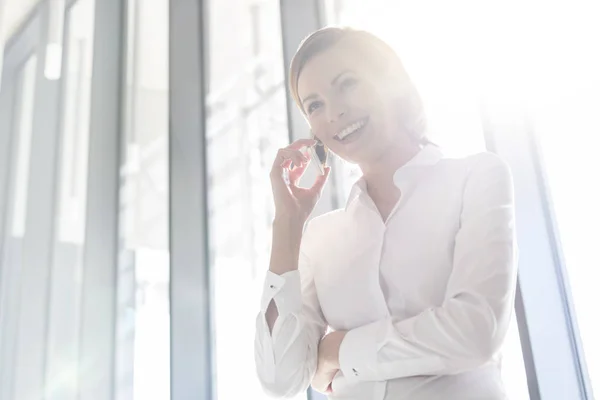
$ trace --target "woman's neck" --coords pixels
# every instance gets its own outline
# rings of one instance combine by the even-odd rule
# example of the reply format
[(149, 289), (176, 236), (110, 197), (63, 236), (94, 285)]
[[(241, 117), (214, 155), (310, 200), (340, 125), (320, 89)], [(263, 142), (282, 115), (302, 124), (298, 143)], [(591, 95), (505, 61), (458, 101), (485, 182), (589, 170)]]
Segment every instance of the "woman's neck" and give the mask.
[(380, 193), (391, 186), (393, 187), (393, 177), (396, 171), (407, 163), (421, 150), (421, 146), (415, 143), (411, 143), (400, 146), (390, 146), (386, 152), (372, 162), (361, 164), (360, 167), (363, 173), (363, 178), (367, 184), (367, 187), (371, 188), (376, 193)]
[(387, 221), (388, 218), (399, 199), (402, 194), (399, 188), (394, 184), (393, 177), (396, 171), (414, 157), (420, 150), (421, 146), (416, 145), (412, 146), (400, 146), (396, 148), (391, 147), (374, 162), (366, 165), (361, 165), (363, 172), (363, 178), (366, 184), (367, 192), (377, 208), (383, 221)]

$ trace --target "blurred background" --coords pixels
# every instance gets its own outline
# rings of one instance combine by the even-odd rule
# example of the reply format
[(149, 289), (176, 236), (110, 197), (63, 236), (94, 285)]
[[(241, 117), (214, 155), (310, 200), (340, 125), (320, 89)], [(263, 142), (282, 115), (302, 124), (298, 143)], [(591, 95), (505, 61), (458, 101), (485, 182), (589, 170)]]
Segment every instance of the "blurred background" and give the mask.
[[(257, 380), (253, 360), (254, 325), (269, 257), (273, 208), (268, 175), (275, 151), (295, 139), (308, 136), (308, 128), (285, 91), (287, 66), (302, 37), (323, 25), (340, 24), (367, 29), (381, 36), (397, 50), (425, 100), (434, 141), (456, 156), (491, 150), (508, 160), (515, 176), (520, 257), (519, 287), (514, 320), (504, 349), (503, 374), (511, 399), (593, 399), (600, 390), (600, 252), (600, 0), (455, 0), (39, 0), (0, 0), (0, 136), (0, 400), (151, 399), (266, 399)], [(333, 174), (316, 214), (341, 206), (359, 171), (336, 160)], [(310, 391), (295, 399), (324, 398)]]

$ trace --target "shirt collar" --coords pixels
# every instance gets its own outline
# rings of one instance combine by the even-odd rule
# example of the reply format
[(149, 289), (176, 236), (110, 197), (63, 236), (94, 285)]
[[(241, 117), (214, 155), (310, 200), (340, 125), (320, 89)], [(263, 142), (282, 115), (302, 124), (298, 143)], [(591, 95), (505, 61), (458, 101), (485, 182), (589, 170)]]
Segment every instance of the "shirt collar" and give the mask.
[[(395, 185), (401, 189), (404, 184), (410, 177), (413, 171), (420, 170), (424, 167), (436, 165), (444, 156), (443, 151), (437, 146), (433, 144), (427, 144), (410, 160), (395, 172), (393, 178)], [(346, 209), (359, 195), (367, 190), (366, 183), (362, 177), (352, 186), (346, 205)]]

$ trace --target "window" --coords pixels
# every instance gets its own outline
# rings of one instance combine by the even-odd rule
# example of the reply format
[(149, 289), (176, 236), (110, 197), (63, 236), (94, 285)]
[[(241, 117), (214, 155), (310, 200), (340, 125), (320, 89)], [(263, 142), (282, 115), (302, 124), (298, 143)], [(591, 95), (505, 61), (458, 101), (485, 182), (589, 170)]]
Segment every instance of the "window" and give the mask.
[(544, 123), (539, 125), (538, 132), (547, 178), (547, 183), (552, 200), (558, 234), (566, 269), (585, 357), (592, 386), (595, 392), (600, 392), (600, 346), (596, 343), (600, 333), (600, 327), (597, 323), (597, 306), (600, 302), (600, 296), (597, 289), (598, 267), (600, 263), (600, 256), (596, 250), (600, 239), (600, 208), (600, 161), (597, 156), (598, 145), (592, 144), (600, 131), (600, 122), (593, 108), (600, 106), (600, 85), (574, 88), (575, 94), (561, 98), (560, 104), (550, 105), (544, 112)]
[(118, 272), (117, 304), (116, 377), (116, 399), (170, 399), (170, 389), (169, 236), (168, 123), (168, 69), (169, 51), (168, 0), (127, 0), (126, 83), (124, 93), (124, 116), (123, 125), (120, 201), (120, 252)]
[(255, 322), (264, 276), (268, 268), (273, 212), (269, 173), (276, 150), (288, 143), (287, 118), (279, 7), (277, 0), (257, 1), (212, 0), (208, 5), (208, 56), (207, 141), (210, 251), (214, 290), (216, 381), (216, 396), (222, 400), (230, 400), (242, 398), (267, 399), (256, 377), (253, 348)]
[(28, 195), (29, 175), (33, 114), (36, 80), (37, 57), (33, 56), (26, 61), (17, 77), (15, 104), (12, 128), (12, 148), (9, 169), (8, 204), (5, 211), (7, 218), (5, 222), (5, 241), (2, 246), (0, 304), (0, 398), (11, 398), (12, 382), (13, 359), (15, 355), (20, 287), (21, 281), (20, 277), (22, 244), (25, 233), (26, 209)]
[[(368, 30), (379, 36), (395, 48), (423, 98), (428, 116), (429, 138), (444, 148), (445, 153), (452, 155), (467, 155), (486, 150), (478, 106), (479, 75), (474, 67), (473, 54), (467, 34), (474, 18), (470, 13), (468, 17), (452, 4), (435, 3), (439, 10), (434, 14), (426, 3), (414, 2), (398, 2), (379, 0), (368, 3), (355, 0), (325, 0), (325, 7), (330, 23), (347, 25)], [(514, 315), (504, 347), (502, 374), (510, 399), (529, 399), (527, 381), (516, 321)], [(347, 192), (354, 181), (356, 171), (348, 170), (342, 184)], [(440, 36), (439, 32), (444, 32), (444, 36)]]
[(575, 312), (583, 353), (582, 357), (587, 367), (591, 385), (597, 396), (600, 391), (600, 348), (598, 341), (600, 330), (597, 307), (600, 302), (598, 287), (600, 256), (597, 250), (600, 242), (600, 161), (597, 153), (600, 146), (600, 118), (598, 112), (600, 105), (600, 79), (597, 72), (600, 67), (600, 58), (597, 53), (588, 51), (591, 47), (597, 47), (600, 29), (592, 17), (598, 6), (588, 2), (585, 8), (553, 10), (569, 29), (559, 31), (548, 29), (541, 32), (550, 44), (540, 51), (537, 68), (532, 80), (535, 90), (532, 94), (532, 118), (537, 136), (551, 208), (555, 218), (555, 226)]
[(55, 225), (54, 244), (51, 265), (50, 295), (48, 313), (48, 334), (46, 375), (48, 395), (63, 399), (75, 399), (77, 395), (76, 379), (69, 379), (78, 368), (79, 333), (81, 309), (82, 269), (87, 197), (88, 154), (93, 47), (95, 0), (79, 0), (68, 10), (65, 33), (65, 55), (62, 68), (62, 105), (61, 110), (58, 161), (59, 174), (56, 195)]
[(63, 83), (62, 117), (60, 121), (59, 182), (57, 186), (54, 245), (51, 274), (51, 285), (48, 315), (48, 337), (46, 374), (48, 395), (63, 399), (75, 399), (77, 395), (76, 379), (69, 379), (69, 374), (78, 369), (79, 330), (81, 309), (83, 247), (85, 240), (85, 225), (87, 190), (88, 152), (90, 117), (90, 106), (94, 37), (94, 0), (80, 0), (68, 11), (66, 24), (65, 51), (65, 58), (62, 69)]
[(28, 188), (32, 129), (35, 88), (37, 57), (31, 57), (24, 66), (19, 77), (21, 86), (20, 86), (16, 101), (18, 106), (15, 110), (15, 123), (13, 126), (13, 134), (16, 138), (15, 145), (16, 150), (15, 153), (16, 159), (13, 165), (14, 169), (14, 199), (11, 210), (7, 215), (12, 215), (12, 222), (9, 224), (10, 228), (10, 234), (15, 238), (22, 238), (25, 233), (26, 211), (28, 196)]

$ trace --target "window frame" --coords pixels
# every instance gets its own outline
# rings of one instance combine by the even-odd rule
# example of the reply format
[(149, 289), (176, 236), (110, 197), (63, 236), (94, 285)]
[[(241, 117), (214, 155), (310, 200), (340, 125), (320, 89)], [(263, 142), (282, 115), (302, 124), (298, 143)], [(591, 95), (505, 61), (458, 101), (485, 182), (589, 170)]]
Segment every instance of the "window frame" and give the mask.
[(558, 232), (544, 171), (540, 158), (540, 149), (530, 117), (524, 112), (507, 112), (490, 101), (492, 94), (481, 100), (481, 116), (488, 150), (498, 154), (509, 164), (513, 173), (516, 207), (516, 218), (519, 254), (519, 271), (515, 309), (528, 381), (530, 400), (575, 398), (589, 400), (593, 399), (573, 305)]
[(213, 333), (214, 321), (212, 302), (214, 298), (209, 258), (208, 229), (208, 185), (206, 155), (206, 109), (208, 53), (207, 48), (207, 1), (170, 0), (169, 31), (169, 114), (170, 118), (169, 141), (169, 172), (170, 192), (169, 196), (170, 252), (171, 372), (171, 398), (215, 399), (215, 374), (216, 368), (212, 350), (215, 344)]

